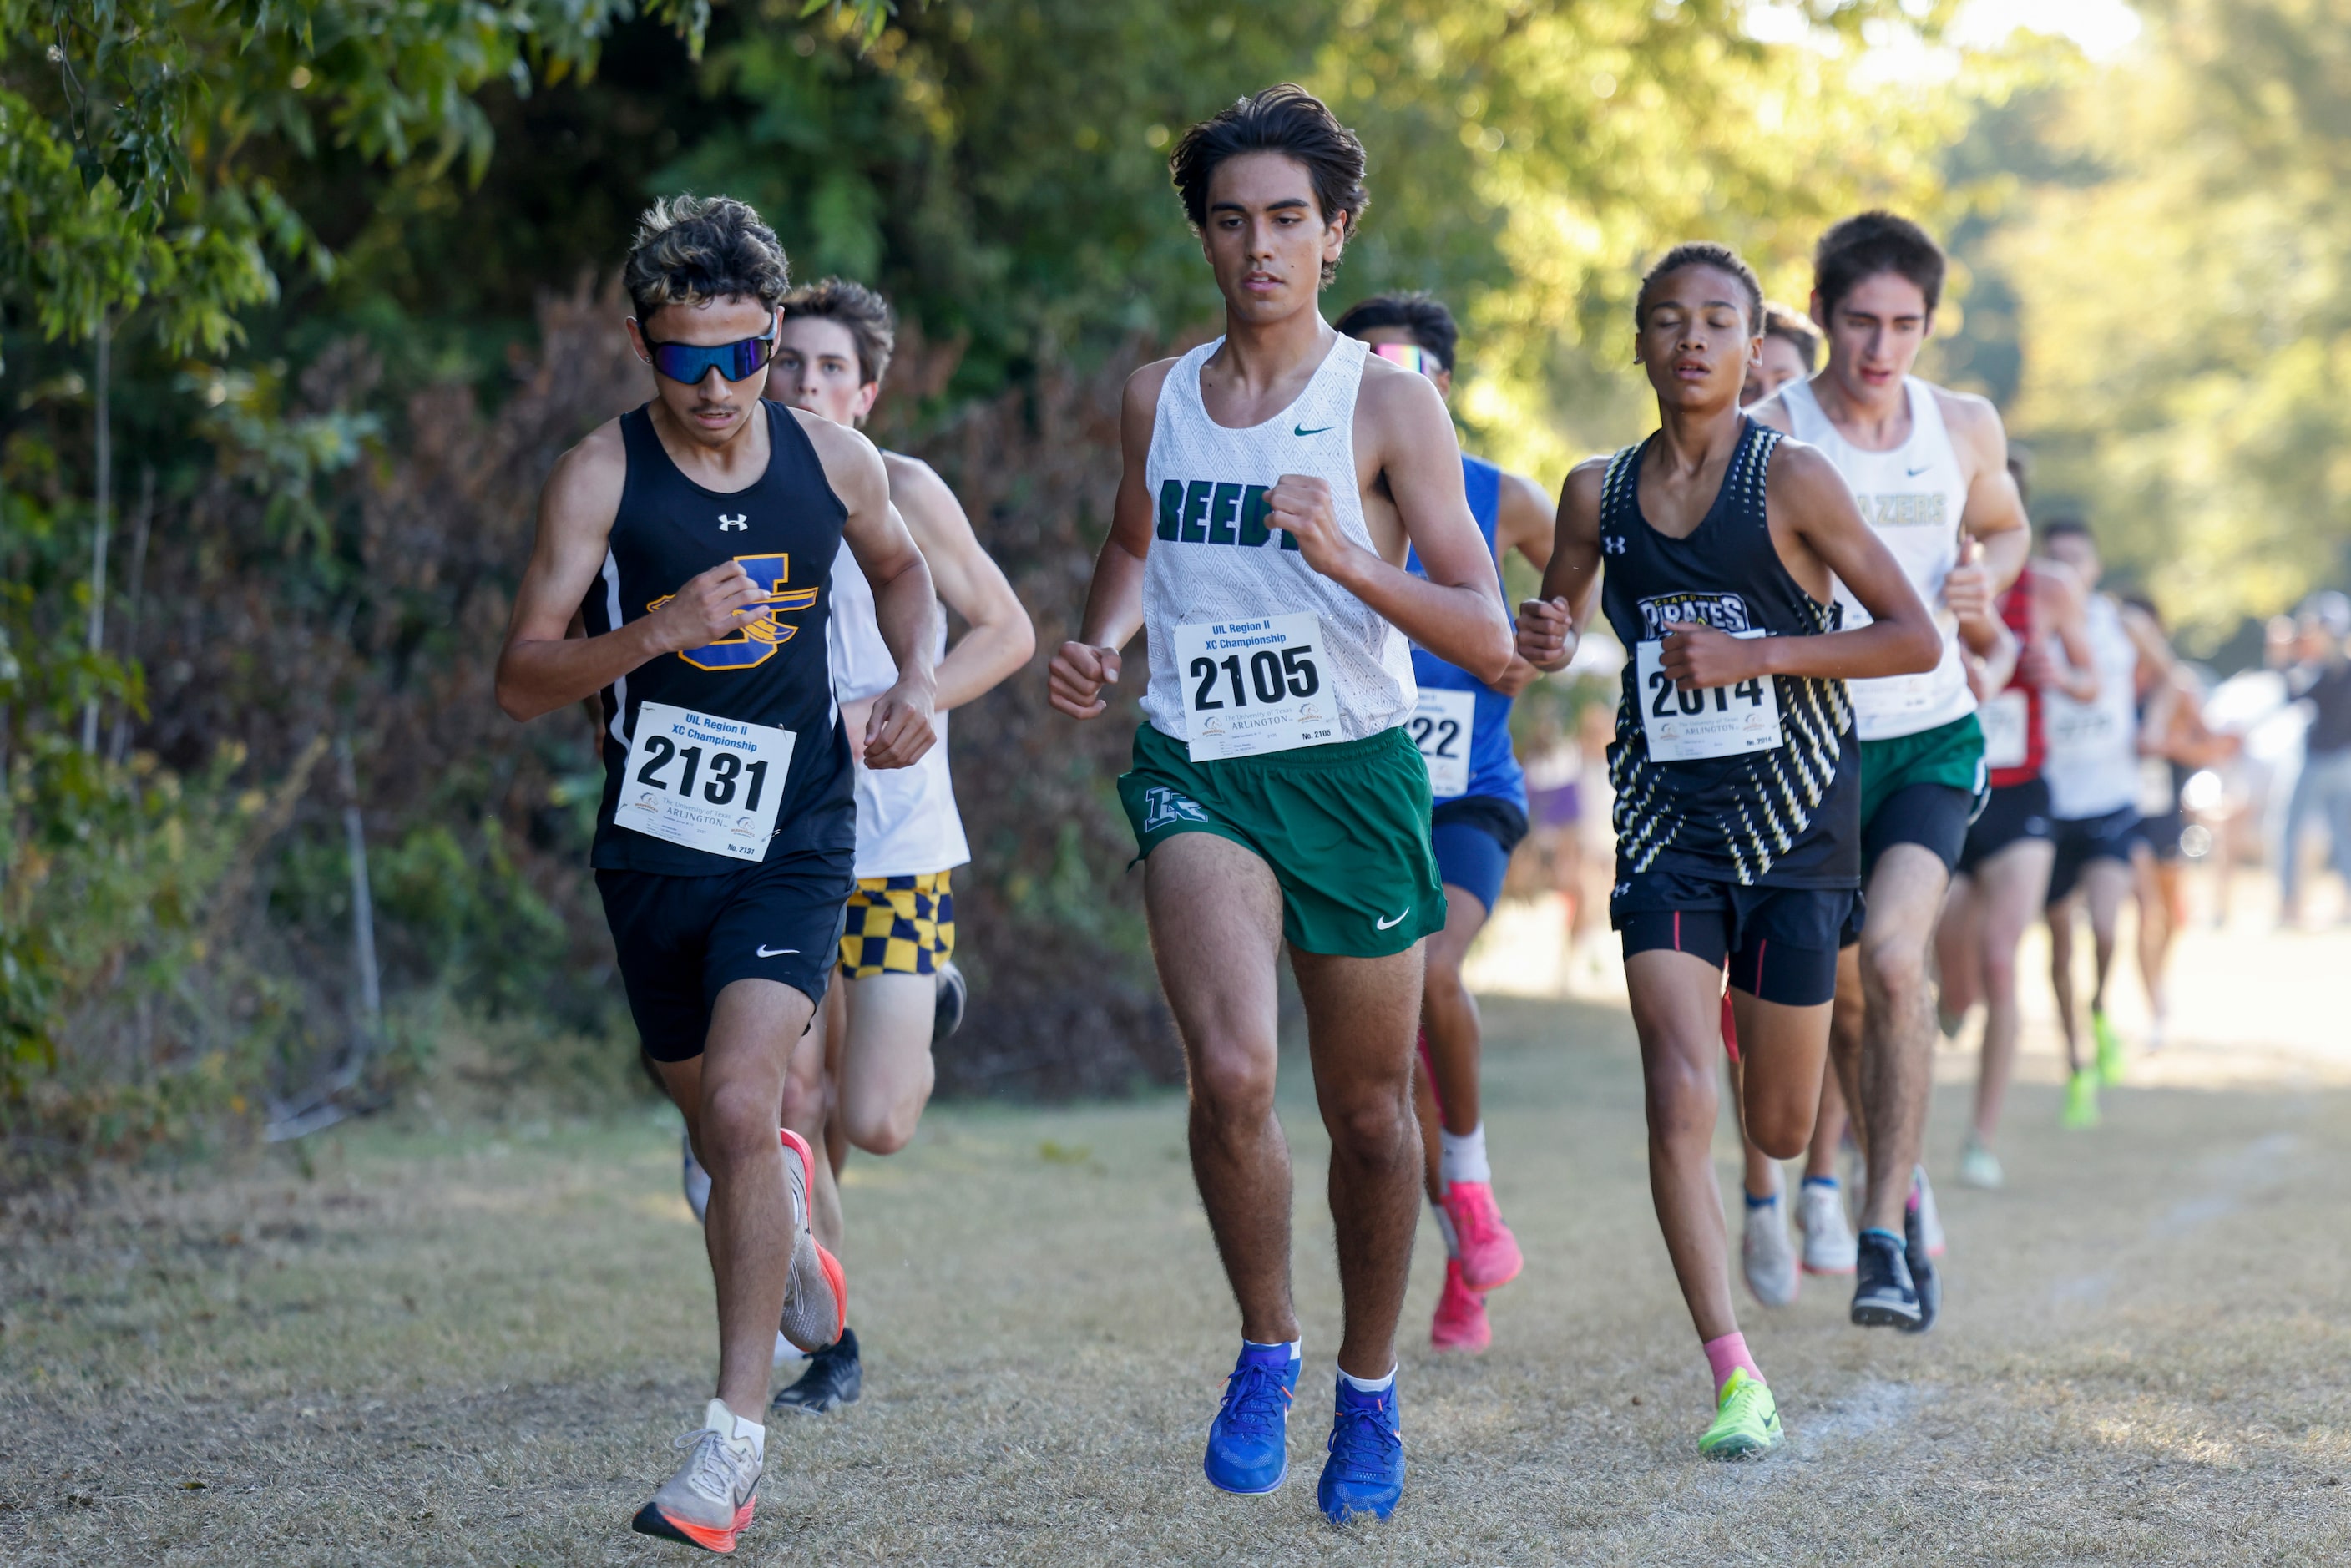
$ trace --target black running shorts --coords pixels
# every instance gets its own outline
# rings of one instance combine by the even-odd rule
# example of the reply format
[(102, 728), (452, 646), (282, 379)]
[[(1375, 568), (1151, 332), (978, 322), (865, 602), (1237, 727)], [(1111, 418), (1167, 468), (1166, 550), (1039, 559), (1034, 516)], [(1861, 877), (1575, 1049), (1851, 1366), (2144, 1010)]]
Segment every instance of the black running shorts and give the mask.
[(1857, 891), (1747, 886), (1670, 870), (1627, 873), (1620, 864), (1610, 904), (1611, 927), (1620, 933), (1625, 958), (1652, 949), (1687, 952), (1715, 967), (1728, 966), (1730, 987), (1769, 1002), (1800, 1007), (1823, 1004), (1834, 998), (1839, 946), (1860, 924), (1861, 895)]
[(2053, 836), (2055, 824), (2050, 814), (2049, 789), (2045, 779), (2035, 778), (1991, 789), (1983, 811), (1968, 830), (1957, 870), (1970, 873), (1985, 862), (2018, 841), (2048, 841)]
[(1958, 864), (1980, 796), (1970, 790), (1942, 783), (1916, 783), (1900, 788), (1886, 797), (1863, 827), (1863, 878), (1865, 886), (1883, 853), (1896, 843), (1914, 843), (1936, 854), (1948, 871)]
[(2096, 818), (2056, 821), (2054, 825), (2055, 855), (2045, 903), (2053, 906), (2068, 897), (2077, 885), (2083, 871), (2091, 861), (2105, 859), (2129, 863), (2139, 819), (2134, 808), (2127, 807)]
[(600, 870), (596, 873), (631, 1008), (646, 1053), (657, 1061), (681, 1061), (702, 1054), (717, 996), (728, 984), (746, 977), (776, 980), (820, 1003), (840, 949), (846, 900), (853, 886), (853, 847), (780, 854), (764, 862), (712, 875), (687, 876), (640, 871)]

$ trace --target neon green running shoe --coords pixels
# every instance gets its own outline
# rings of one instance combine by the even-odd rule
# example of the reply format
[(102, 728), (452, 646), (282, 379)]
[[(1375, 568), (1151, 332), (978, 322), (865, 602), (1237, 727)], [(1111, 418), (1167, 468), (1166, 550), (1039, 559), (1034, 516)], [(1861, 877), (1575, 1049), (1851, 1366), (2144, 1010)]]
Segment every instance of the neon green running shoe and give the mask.
[(2085, 1130), (2096, 1127), (2101, 1120), (2097, 1101), (2098, 1075), (2095, 1069), (2085, 1069), (2072, 1074), (2068, 1081), (2061, 1124), (2067, 1130)]
[(1701, 1455), (1709, 1458), (1734, 1459), (1760, 1457), (1781, 1444), (1783, 1435), (1774, 1398), (1768, 1385), (1741, 1368), (1734, 1369), (1719, 1396), (1717, 1417), (1698, 1443)]
[(2121, 1040), (2103, 1009), (2094, 1009), (2090, 1015), (2095, 1051), (2096, 1074), (2103, 1084), (2114, 1085), (2122, 1082), (2124, 1071), (2124, 1054)]

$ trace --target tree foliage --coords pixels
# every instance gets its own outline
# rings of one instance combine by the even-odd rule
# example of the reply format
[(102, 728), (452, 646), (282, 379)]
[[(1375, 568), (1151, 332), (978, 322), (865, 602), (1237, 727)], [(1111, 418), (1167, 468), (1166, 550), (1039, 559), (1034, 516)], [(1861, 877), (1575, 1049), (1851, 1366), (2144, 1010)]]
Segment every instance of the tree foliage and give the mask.
[(2166, 0), (2146, 7), (2149, 28), (2138, 49), (2032, 105), (2047, 176), (2027, 186), (1994, 251), (2021, 296), (2026, 366), (2018, 423), (2043, 453), (2043, 492), (2083, 505), (2116, 557), (2209, 644), (2249, 615), (2273, 612), (2310, 588), (2342, 581), (2351, 555), (2351, 214), (2341, 196), (2351, 172), (2351, 5), (2333, 0)]

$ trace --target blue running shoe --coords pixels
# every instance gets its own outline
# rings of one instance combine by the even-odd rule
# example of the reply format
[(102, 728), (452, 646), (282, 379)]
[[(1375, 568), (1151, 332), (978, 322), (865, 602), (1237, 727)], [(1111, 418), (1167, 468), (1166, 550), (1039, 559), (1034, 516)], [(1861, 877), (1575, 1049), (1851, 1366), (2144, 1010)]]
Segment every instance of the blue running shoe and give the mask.
[(1405, 1464), (1395, 1385), (1375, 1395), (1357, 1391), (1343, 1379), (1338, 1380), (1333, 1427), (1328, 1443), (1329, 1456), (1318, 1484), (1318, 1501), (1325, 1516), (1339, 1525), (1358, 1515), (1385, 1520), (1392, 1514), (1401, 1495)]
[(1221, 1406), (1210, 1428), (1203, 1469), (1211, 1484), (1227, 1492), (1255, 1496), (1274, 1491), (1287, 1479), (1286, 1426), (1301, 1363), (1286, 1344), (1260, 1345), (1245, 1342), (1233, 1373), (1228, 1378)]

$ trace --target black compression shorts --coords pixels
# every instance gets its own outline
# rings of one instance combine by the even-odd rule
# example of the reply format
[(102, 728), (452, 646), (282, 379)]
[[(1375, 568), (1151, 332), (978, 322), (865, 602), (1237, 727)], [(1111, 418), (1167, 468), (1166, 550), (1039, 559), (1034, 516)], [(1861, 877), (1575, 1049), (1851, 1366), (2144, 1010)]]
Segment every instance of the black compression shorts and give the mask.
[(1652, 949), (1687, 952), (1715, 967), (1728, 966), (1729, 985), (1768, 1002), (1802, 1007), (1827, 1003), (1834, 995), (1838, 952), (1848, 930), (1858, 930), (1861, 895), (1854, 890), (1751, 887), (1667, 870), (1627, 873), (1621, 866), (1610, 903), (1611, 926), (1620, 933), (1625, 958)]
[(2054, 823), (2050, 812), (2047, 780), (2036, 778), (1991, 789), (1985, 809), (1968, 831), (1957, 870), (1970, 873), (1990, 858), (2015, 843), (2032, 840), (2047, 841), (2053, 836)]
[(2063, 901), (2075, 889), (2085, 868), (2093, 861), (2103, 859), (2129, 863), (2139, 819), (2135, 808), (2126, 807), (2101, 817), (2057, 821), (2054, 825), (2056, 851), (2045, 902), (2052, 906)]
[(1886, 797), (1863, 828), (1863, 878), (1865, 886), (1881, 855), (1895, 843), (1915, 843), (1937, 854), (1948, 871), (1958, 865), (1979, 797), (1972, 791), (1939, 782), (1906, 785)]

